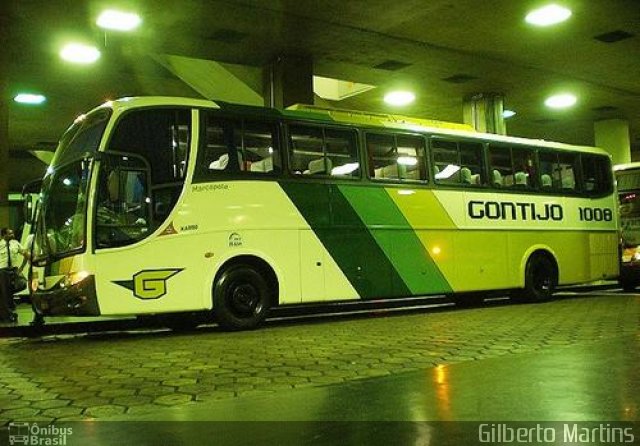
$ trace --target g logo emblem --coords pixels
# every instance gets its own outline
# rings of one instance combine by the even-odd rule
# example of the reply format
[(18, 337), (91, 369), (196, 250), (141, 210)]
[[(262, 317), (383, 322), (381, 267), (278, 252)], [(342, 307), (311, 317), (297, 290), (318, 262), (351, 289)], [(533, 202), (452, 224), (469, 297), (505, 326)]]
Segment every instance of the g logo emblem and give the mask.
[(157, 299), (165, 295), (167, 291), (167, 280), (184, 269), (175, 269), (144, 270), (137, 273), (133, 276), (133, 280), (125, 281), (113, 281), (117, 284), (133, 291), (133, 295), (138, 298), (143, 300), (152, 299)]

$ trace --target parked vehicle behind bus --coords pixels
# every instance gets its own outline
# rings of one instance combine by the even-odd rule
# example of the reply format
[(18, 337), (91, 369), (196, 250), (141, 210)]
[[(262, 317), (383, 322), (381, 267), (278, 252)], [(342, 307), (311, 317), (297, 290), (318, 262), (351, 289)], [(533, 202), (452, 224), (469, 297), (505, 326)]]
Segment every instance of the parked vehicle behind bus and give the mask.
[(617, 184), (619, 203), (621, 254), (620, 276), (619, 281), (624, 290), (633, 291), (640, 283), (640, 162), (617, 165), (614, 168)]

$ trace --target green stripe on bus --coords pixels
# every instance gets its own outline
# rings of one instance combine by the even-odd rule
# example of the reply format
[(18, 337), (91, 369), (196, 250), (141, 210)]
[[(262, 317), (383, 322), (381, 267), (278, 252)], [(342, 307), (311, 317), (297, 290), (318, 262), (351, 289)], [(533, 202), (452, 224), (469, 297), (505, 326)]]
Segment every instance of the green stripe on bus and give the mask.
[(427, 251), (412, 227), (396, 204), (384, 188), (344, 185), (340, 185), (340, 190), (358, 214), (368, 228), (374, 238), (394, 266), (413, 295), (441, 293), (448, 293), (452, 291), (451, 286)]
[(406, 285), (385, 253), (349, 202), (342, 194), (337, 186), (319, 183), (281, 182), (281, 186), (362, 299), (368, 299), (411, 295), (411, 291)]

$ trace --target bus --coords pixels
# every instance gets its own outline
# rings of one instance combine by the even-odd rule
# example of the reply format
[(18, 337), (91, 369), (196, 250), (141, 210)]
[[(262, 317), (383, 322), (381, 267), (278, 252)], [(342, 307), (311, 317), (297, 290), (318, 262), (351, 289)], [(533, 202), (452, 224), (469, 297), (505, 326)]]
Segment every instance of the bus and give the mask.
[(77, 118), (61, 139), (43, 181), (35, 223), (34, 265), (44, 267), (43, 276), (31, 281), (35, 310), (46, 316), (164, 315), (170, 326), (192, 325), (197, 318), (210, 317), (225, 329), (249, 329), (259, 325), (274, 306), (335, 301), (386, 299), (429, 295), (478, 296), (501, 289), (524, 301), (548, 301), (557, 286), (618, 277), (618, 225), (610, 156), (602, 149), (473, 132), (468, 126), (397, 116), (299, 106), (280, 110), (185, 98), (141, 97), (110, 101)]
[(633, 291), (640, 283), (640, 162), (614, 165), (615, 176), (617, 184), (619, 203), (620, 232), (621, 250), (619, 283), (625, 291)]

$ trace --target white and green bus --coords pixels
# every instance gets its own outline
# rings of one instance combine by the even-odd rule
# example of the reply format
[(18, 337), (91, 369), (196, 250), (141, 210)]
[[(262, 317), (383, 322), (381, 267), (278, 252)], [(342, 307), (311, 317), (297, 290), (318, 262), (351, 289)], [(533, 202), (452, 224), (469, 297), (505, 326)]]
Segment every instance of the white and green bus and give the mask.
[(34, 306), (44, 315), (166, 315), (187, 323), (192, 315), (211, 315), (223, 328), (240, 329), (258, 326), (273, 306), (326, 301), (380, 299), (443, 294), (469, 297), (502, 289), (530, 302), (549, 299), (557, 285), (576, 284), (618, 276), (617, 208), (610, 157), (601, 149), (477, 133), (463, 126), (402, 117), (301, 107), (283, 111), (193, 99), (146, 97), (110, 101), (77, 120), (63, 136), (45, 177), (36, 222), (35, 264), (45, 266), (43, 276), (32, 282)]

